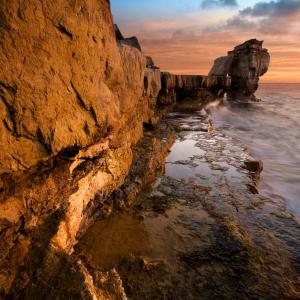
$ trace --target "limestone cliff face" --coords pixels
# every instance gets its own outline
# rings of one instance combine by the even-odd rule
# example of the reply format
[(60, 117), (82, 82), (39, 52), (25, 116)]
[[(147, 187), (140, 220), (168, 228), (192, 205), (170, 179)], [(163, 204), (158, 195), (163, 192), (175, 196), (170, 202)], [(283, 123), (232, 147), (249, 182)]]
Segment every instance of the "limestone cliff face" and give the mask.
[[(147, 68), (147, 58), (132, 42), (120, 43), (116, 38), (108, 0), (52, 1), (29, 0), (24, 2), (14, 1), (0, 1), (0, 41), (1, 45), (0, 60), (2, 67), (0, 71), (0, 250), (0, 297), (9, 294), (14, 298), (19, 298), (23, 290), (22, 299), (35, 299), (46, 291), (47, 281), (58, 276), (61, 262), (68, 260), (79, 235), (90, 223), (96, 209), (103, 206), (108, 197), (123, 183), (132, 163), (132, 146), (142, 138), (144, 124), (157, 124), (156, 100), (161, 86), (160, 73), (157, 68)], [(92, 297), (101, 292), (93, 284), (84, 266), (77, 260), (70, 263), (70, 268), (77, 269), (83, 290)]]
[(228, 56), (215, 59), (214, 65), (209, 74), (209, 75), (224, 76), (231, 76), (231, 84), (228, 93), (229, 97), (236, 98), (250, 98), (255, 99), (254, 93), (258, 88), (259, 77), (263, 76), (267, 72), (270, 62), (270, 56), (267, 49), (262, 48), (263, 42), (255, 39), (251, 39), (242, 44), (235, 47), (233, 51), (228, 52)]
[(117, 136), (122, 127), (129, 121), (138, 122), (133, 113), (143, 91), (144, 70), (147, 61), (140, 51), (125, 44), (117, 46), (110, 11), (109, 2), (104, 0), (80, 1), (44, 1), (30, 0), (25, 2), (11, 1), (0, 1), (1, 19), (0, 35), (1, 43), (0, 61), (2, 68), (0, 75), (0, 132), (1, 138), (0, 173), (23, 170), (35, 165), (38, 161), (47, 159), (65, 149), (71, 147), (81, 148), (92, 144), (110, 135)]

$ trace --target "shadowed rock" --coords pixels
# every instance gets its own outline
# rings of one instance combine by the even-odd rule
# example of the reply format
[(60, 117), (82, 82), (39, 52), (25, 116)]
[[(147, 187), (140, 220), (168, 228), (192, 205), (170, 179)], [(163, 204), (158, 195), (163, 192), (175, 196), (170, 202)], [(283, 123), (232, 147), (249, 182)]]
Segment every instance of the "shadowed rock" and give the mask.
[(251, 172), (258, 174), (260, 174), (262, 172), (263, 168), (263, 163), (260, 159), (259, 161), (245, 161), (245, 168)]
[(137, 37), (133, 36), (135, 37), (126, 38), (122, 41), (123, 43), (138, 49), (140, 51), (142, 51), (142, 49), (138, 40)]
[(158, 99), (158, 104), (163, 105), (168, 105), (184, 99), (199, 99), (201, 98), (204, 102), (212, 100), (217, 97), (222, 95), (230, 85), (230, 78), (225, 76), (221, 76), (187, 75), (176, 75), (166, 72), (161, 72), (161, 83), (162, 87)]
[(114, 30), (116, 35), (116, 39), (119, 40), (124, 40), (124, 37), (121, 32), (117, 24), (114, 24)]
[(226, 76), (230, 73), (230, 69), (232, 62), (232, 56), (225, 56), (217, 58), (214, 62), (214, 65), (212, 69), (210, 70), (209, 75), (210, 76)]
[(155, 69), (159, 69), (160, 68), (156, 66), (152, 57), (148, 56), (146, 56), (146, 67), (149, 68)]
[(116, 36), (117, 41), (121, 42), (122, 43), (138, 49), (140, 51), (142, 51), (142, 49), (138, 40), (137, 37), (133, 36), (134, 37), (125, 38), (121, 32), (118, 26), (119, 25), (114, 24), (114, 28)]

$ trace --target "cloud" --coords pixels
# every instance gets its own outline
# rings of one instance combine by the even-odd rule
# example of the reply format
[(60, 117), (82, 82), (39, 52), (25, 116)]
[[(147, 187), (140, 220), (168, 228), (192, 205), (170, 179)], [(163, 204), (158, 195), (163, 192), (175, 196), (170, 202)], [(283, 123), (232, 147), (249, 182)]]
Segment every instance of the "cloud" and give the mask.
[(213, 33), (222, 32), (226, 31), (226, 32), (234, 30), (236, 31), (245, 30), (250, 30), (257, 29), (259, 25), (259, 23), (249, 19), (240, 17), (239, 15), (235, 15), (230, 18), (226, 20), (206, 27), (202, 29), (202, 33), (210, 32)]
[(280, 38), (271, 35), (267, 37), (256, 29), (250, 30), (230, 30), (224, 34), (224, 32), (207, 32), (198, 34), (182, 31), (175, 31), (172, 37), (168, 35), (164, 37), (148, 36), (141, 37), (140, 40), (144, 50), (148, 55), (152, 56), (157, 66), (161, 67), (162, 70), (171, 72), (175, 74), (207, 74), (212, 66), (214, 61), (218, 57), (223, 56), (237, 45), (251, 38), (256, 38), (259, 40), (265, 40), (264, 46), (270, 51), (272, 59), (272, 64), (267, 74), (261, 79), (265, 82), (300, 82), (300, 42), (294, 35), (284, 35)]
[(201, 6), (202, 8), (207, 9), (205, 8), (218, 7), (237, 7), (238, 5), (237, 1), (235, 0), (203, 0)]
[(278, 0), (274, 1), (275, 0), (267, 2), (268, 1), (262, 1), (257, 3), (252, 7), (248, 7), (240, 11), (240, 15), (256, 17), (283, 16), (288, 16), (294, 14), (298, 11), (300, 11), (300, 1), (298, 0)]
[(222, 27), (225, 29), (251, 29), (256, 27), (257, 25), (258, 24), (254, 22), (244, 18), (242, 18), (239, 16), (233, 16), (233, 17), (227, 20), (225, 26)]
[(174, 31), (171, 37), (174, 39), (181, 39), (183, 40), (187, 38), (191, 39), (192, 38), (197, 38), (197, 36), (194, 31), (188, 30), (179, 29)]
[(298, 29), (295, 28), (295, 24), (299, 23), (300, 7), (300, 0), (273, 0), (271, 1), (262, 1), (257, 3), (252, 7), (248, 7), (240, 11), (238, 15), (241, 18), (245, 18), (249, 17), (257, 20), (258, 27), (259, 31), (265, 34), (272, 35), (281, 35), (286, 34)]
[(169, 71), (176, 74), (207, 74), (212, 66), (215, 58), (226, 55), (227, 51), (231, 50), (237, 45), (251, 38), (256, 38), (259, 40), (265, 40), (264, 47), (268, 48), (271, 54), (272, 60), (272, 66), (266, 75), (261, 79), (266, 82), (300, 82), (300, 43), (295, 36), (285, 35), (280, 39), (275, 36), (266, 36), (262, 33), (255, 30), (231, 30), (225, 33), (223, 32), (209, 32), (196, 34), (182, 31), (176, 31), (173, 37), (167, 36), (158, 38), (154, 36), (141, 37), (141, 43), (146, 54), (153, 57), (155, 62), (162, 70)]
[[(261, 33), (269, 35), (285, 35), (289, 33), (292, 29), (291, 20), (279, 18), (275, 21), (274, 18), (264, 18), (259, 22), (259, 26), (258, 29)], [(274, 24), (276, 21), (276, 26), (274, 26)]]

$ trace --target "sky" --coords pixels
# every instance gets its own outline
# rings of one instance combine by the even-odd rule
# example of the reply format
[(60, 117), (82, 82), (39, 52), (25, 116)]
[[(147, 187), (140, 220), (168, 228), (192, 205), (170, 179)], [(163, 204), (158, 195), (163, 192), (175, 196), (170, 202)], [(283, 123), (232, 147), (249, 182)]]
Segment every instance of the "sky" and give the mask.
[(125, 36), (137, 36), (146, 55), (152, 56), (157, 66), (164, 70), (179, 74), (207, 74), (213, 64), (214, 59), (225, 55), (237, 45), (253, 37), (264, 41), (264, 47), (268, 49), (271, 55), (271, 64), (268, 73), (262, 78), (262, 82), (288, 83), (300, 82), (300, 0), (146, 0), (111, 0), (111, 6), (114, 19)]

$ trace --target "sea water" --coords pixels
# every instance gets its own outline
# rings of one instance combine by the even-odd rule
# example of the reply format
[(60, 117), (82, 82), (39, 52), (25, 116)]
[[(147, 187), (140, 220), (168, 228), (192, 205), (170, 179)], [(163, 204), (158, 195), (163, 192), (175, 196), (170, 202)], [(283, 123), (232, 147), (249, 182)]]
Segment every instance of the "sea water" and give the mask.
[(262, 100), (256, 103), (229, 103), (225, 101), (224, 105), (220, 105), (212, 111), (215, 126), (223, 131), (227, 134), (241, 141), (251, 152), (253, 156), (264, 162), (264, 170), (261, 177), (260, 184), (260, 193), (271, 198), (276, 201), (282, 201), (294, 215), (300, 218), (300, 84), (261, 84), (256, 96)]

